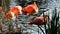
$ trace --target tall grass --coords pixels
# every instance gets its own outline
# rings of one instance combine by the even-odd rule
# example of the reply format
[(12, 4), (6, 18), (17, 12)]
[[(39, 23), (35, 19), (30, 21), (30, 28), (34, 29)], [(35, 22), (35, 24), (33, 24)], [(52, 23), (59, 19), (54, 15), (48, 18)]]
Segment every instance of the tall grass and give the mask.
[(49, 23), (51, 24), (48, 26), (48, 32), (46, 33), (51, 34), (58, 34), (57, 31), (58, 33), (57, 29), (58, 31), (57, 24), (58, 26), (59, 17), (59, 13), (57, 13), (57, 11), (56, 7), (54, 11), (53, 9), (52, 15), (52, 19)]

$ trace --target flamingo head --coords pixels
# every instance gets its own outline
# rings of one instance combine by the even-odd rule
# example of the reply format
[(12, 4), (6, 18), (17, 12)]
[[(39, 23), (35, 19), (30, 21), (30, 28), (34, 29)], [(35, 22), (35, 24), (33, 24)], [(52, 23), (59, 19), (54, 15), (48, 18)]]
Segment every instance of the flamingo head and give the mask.
[(14, 6), (19, 9), (19, 13), (21, 16), (22, 12), (22, 7), (20, 6)]
[(38, 9), (39, 10), (37, 6), (36, 2), (34, 2), (33, 5), (36, 12), (37, 13), (38, 13)]
[(47, 13), (44, 17), (46, 22), (48, 23), (49, 19), (49, 15)]

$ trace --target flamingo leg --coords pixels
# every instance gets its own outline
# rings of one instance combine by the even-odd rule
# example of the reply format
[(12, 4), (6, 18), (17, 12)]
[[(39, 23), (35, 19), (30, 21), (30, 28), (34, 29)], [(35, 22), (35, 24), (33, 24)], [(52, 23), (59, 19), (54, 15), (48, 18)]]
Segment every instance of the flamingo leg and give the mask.
[(38, 26), (43, 33), (44, 34), (45, 34), (41, 27)]
[(26, 17), (28, 17), (29, 13), (28, 14), (27, 12)]
[(16, 28), (18, 28), (18, 16), (16, 16)]
[[(39, 28), (38, 29), (38, 34), (39, 34)], [(39, 27), (39, 25), (37, 26)]]

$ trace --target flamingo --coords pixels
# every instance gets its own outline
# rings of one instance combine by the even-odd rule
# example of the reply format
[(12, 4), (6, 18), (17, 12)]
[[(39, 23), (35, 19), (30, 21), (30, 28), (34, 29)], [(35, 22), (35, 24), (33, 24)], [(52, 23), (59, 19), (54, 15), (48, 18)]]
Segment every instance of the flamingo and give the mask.
[(2, 6), (0, 6), (0, 15), (2, 12)]
[(22, 7), (20, 6), (15, 6), (11, 8), (6, 14), (6, 18), (9, 19), (14, 20), (15, 15), (16, 17), (16, 28), (18, 28), (18, 22), (17, 24), (18, 20), (18, 15), (21, 15), (22, 13), (21, 9), (22, 11)]
[(44, 25), (44, 17), (45, 19), (46, 25), (48, 23), (49, 19), (49, 15), (47, 14), (43, 17), (37, 17), (33, 20), (30, 22), (27, 23), (30, 25), (34, 25), (32, 24), (38, 25), (38, 27), (42, 30), (43, 34), (44, 32), (43, 31), (39, 26)]
[(31, 26), (32, 24), (39, 25), (43, 25), (44, 23), (44, 17), (47, 24), (48, 23), (49, 17), (50, 16), (46, 15), (43, 17), (37, 17), (33, 20), (30, 22), (29, 23)]
[(26, 17), (27, 16), (31, 14), (37, 13), (38, 12), (38, 8), (36, 4), (36, 2), (35, 2), (32, 4), (27, 6), (22, 9), (22, 12), (26, 13)]

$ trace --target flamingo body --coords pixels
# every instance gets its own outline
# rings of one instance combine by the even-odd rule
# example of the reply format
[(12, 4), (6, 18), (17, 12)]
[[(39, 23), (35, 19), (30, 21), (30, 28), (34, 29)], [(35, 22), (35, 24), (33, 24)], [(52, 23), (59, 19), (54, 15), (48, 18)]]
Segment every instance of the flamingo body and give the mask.
[(6, 13), (6, 18), (11, 19), (13, 19), (15, 15), (14, 14), (13, 12), (9, 11), (10, 12)]
[(39, 17), (36, 18), (29, 23), (30, 25), (34, 24), (37, 25), (43, 25), (43, 18)]
[(2, 13), (2, 6), (0, 6), (0, 13)]
[(36, 13), (38, 12), (38, 8), (35, 2), (32, 4), (27, 6), (22, 9), (23, 12), (31, 14)]
[(11, 11), (14, 12), (14, 13), (16, 16), (20, 14), (21, 16), (22, 12), (21, 9), (22, 11), (22, 7), (20, 6), (13, 6), (15, 7), (11, 8)]

